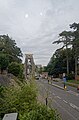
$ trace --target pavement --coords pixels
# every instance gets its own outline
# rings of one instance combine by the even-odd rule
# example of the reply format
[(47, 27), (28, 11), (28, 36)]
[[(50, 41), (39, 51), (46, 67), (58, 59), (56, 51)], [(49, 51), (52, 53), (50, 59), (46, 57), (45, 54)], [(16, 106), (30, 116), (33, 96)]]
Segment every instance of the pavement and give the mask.
[(56, 85), (58, 84), (51, 82), (53, 83), (49, 82), (49, 84), (58, 88), (64, 90), (64, 88), (60, 85)]
[(54, 108), (57, 109), (57, 110), (60, 114), (62, 118), (62, 120), (79, 120), (79, 92), (78, 94), (76, 88), (69, 86), (67, 86), (67, 90), (64, 90), (63, 87), (63, 83), (62, 85), (61, 81), (57, 82), (53, 81), (51, 84), (50, 81), (48, 85), (48, 81), (43, 79), (41, 79), (35, 82), (38, 84), (38, 88), (41, 96), (42, 96), (42, 97), (44, 101), (46, 97), (48, 98), (48, 102), (49, 106)]
[[(64, 85), (62, 81), (63, 80), (61, 80), (57, 81), (56, 82), (54, 81), (48, 83), (50, 84), (63, 90), (64, 90)], [(76, 87), (71, 86), (67, 84), (66, 85), (66, 89), (67, 91), (72, 90), (74, 92), (78, 92)]]

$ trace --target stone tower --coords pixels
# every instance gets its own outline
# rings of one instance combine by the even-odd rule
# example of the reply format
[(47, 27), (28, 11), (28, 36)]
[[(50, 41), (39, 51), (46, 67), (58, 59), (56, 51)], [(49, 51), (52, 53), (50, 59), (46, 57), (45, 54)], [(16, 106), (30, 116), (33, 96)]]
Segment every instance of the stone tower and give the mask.
[(25, 54), (25, 78), (27, 79), (34, 76), (35, 74), (35, 66), (33, 56), (33, 54)]

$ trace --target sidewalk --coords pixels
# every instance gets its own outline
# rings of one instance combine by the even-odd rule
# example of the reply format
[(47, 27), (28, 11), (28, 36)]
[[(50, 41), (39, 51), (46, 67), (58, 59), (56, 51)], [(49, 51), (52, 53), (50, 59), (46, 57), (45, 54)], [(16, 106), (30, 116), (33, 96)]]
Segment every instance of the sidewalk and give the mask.
[[(59, 82), (52, 81), (52, 84), (50, 81), (49, 84), (50, 84), (63, 90), (64, 90), (64, 85), (62, 81), (57, 81)], [(69, 90), (67, 91), (71, 90), (75, 92), (77, 92), (77, 87), (75, 87), (68, 85), (71, 83), (67, 84), (66, 83), (67, 89), (65, 90)]]

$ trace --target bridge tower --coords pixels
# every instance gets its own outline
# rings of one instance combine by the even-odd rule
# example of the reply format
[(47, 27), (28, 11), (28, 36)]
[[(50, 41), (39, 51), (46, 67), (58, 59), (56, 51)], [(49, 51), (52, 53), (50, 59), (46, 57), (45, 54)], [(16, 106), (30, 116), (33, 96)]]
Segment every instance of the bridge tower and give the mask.
[(25, 78), (28, 79), (31, 77), (34, 77), (35, 73), (35, 66), (33, 56), (33, 54), (25, 54)]

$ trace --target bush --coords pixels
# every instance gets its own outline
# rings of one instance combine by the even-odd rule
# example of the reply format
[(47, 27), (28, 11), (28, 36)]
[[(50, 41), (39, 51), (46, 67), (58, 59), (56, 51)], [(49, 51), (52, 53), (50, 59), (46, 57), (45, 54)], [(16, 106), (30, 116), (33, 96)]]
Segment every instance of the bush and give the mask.
[(22, 82), (23, 80), (24, 78), (25, 80), (24, 71), (24, 65), (22, 64), (20, 64), (20, 71), (18, 77)]
[(36, 95), (35, 88), (31, 87), (33, 86), (28, 85), (24, 85), (20, 88), (16, 88), (12, 87), (13, 88), (8, 87), (10, 88), (5, 88), (2, 90), (1, 91), (1, 95), (3, 92), (3, 97), (0, 98), (0, 116), (2, 116), (2, 114), (10, 113), (13, 112), (17, 112), (21, 114), (25, 112), (26, 111), (30, 111), (30, 109), (32, 109), (34, 105), (35, 103), (36, 105)]
[(8, 72), (14, 74), (12, 75), (18, 76), (20, 73), (20, 68), (21, 70), (20, 65), (20, 64), (16, 62), (13, 62), (9, 64), (8, 68)]
[(34, 108), (30, 111), (28, 113), (26, 112), (21, 116), (20, 114), (20, 120), (61, 120), (61, 119), (59, 115), (54, 109), (50, 109), (44, 105), (41, 105), (37, 104), (35, 108)]
[(1, 72), (2, 74), (3, 70), (6, 70), (8, 66), (9, 62), (9, 60), (7, 56), (8, 55), (2, 54), (0, 52), (0, 66)]
[(23, 85), (19, 88), (11, 87), (2, 89), (4, 88), (1, 88), (0, 91), (2, 95), (2, 97), (0, 99), (0, 117), (2, 118), (3, 115), (7, 113), (16, 112), (19, 114), (19, 120), (60, 120), (60, 118), (56, 111), (52, 109), (50, 109), (46, 106), (38, 104), (37, 101), (37, 94), (35, 86), (31, 83), (32, 84), (27, 84)]
[(71, 73), (69, 75), (68, 73), (67, 80), (71, 80), (75, 78), (75, 75)]

